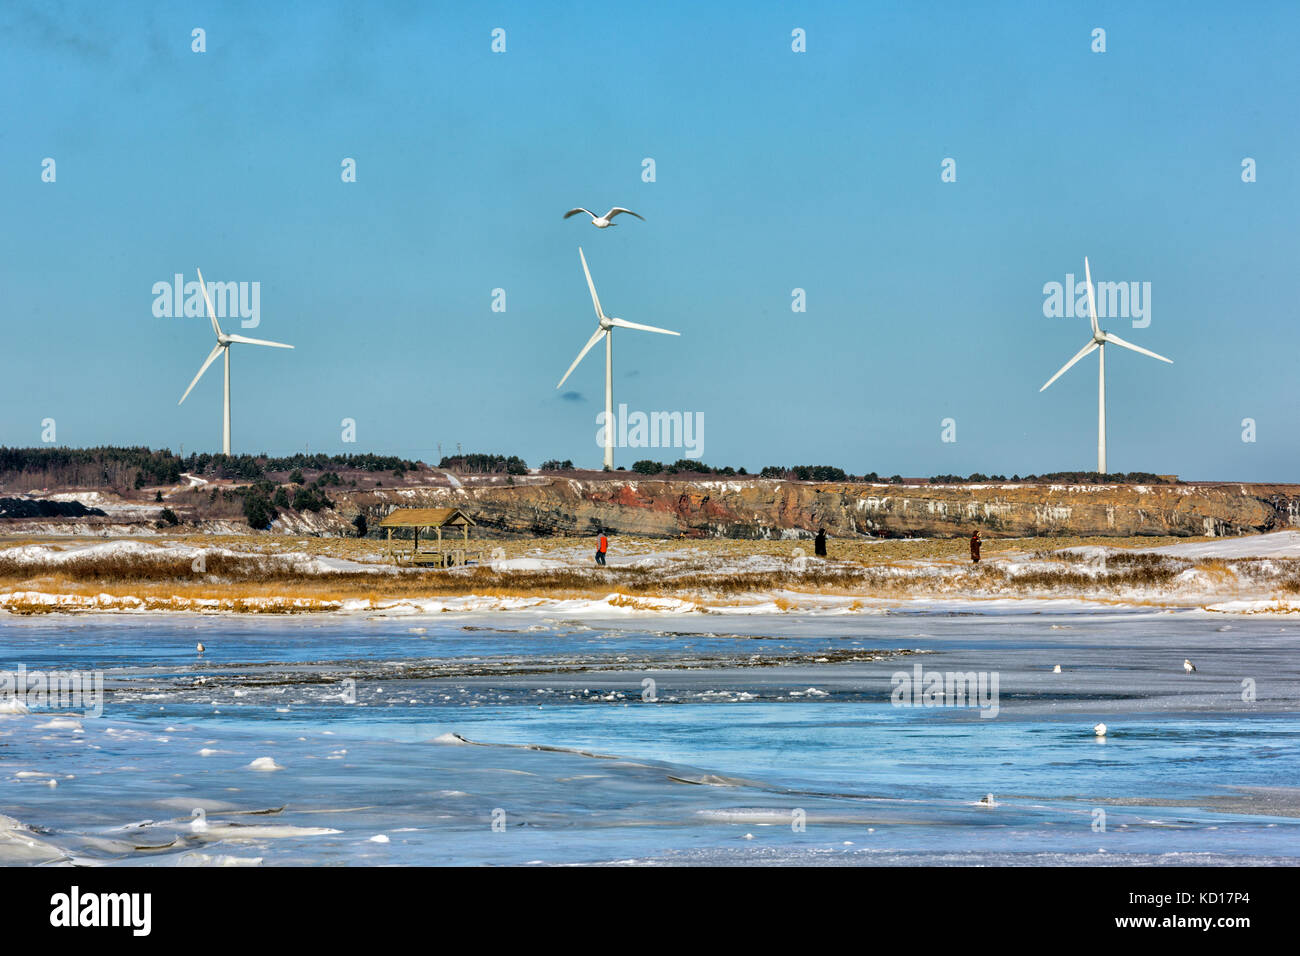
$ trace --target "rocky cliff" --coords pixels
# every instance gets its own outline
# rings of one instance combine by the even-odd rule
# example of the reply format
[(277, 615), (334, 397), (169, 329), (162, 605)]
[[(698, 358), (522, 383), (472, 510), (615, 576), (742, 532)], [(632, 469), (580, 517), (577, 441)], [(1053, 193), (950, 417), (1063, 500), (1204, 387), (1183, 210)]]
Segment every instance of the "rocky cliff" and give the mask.
[(1223, 484), (1137, 485), (1045, 485), (1005, 483), (949, 485), (825, 484), (756, 479), (701, 481), (606, 478), (595, 480), (544, 477), (515, 486), (404, 489), (363, 494), (342, 505), (343, 518), (364, 510), (372, 525), (394, 507), (462, 507), (488, 532), (540, 535), (587, 534), (602, 526), (617, 533), (664, 537), (774, 538), (804, 536), (823, 526), (831, 536), (935, 537), (966, 536), (977, 526), (987, 536), (1084, 535), (1238, 535), (1300, 525), (1300, 486)]

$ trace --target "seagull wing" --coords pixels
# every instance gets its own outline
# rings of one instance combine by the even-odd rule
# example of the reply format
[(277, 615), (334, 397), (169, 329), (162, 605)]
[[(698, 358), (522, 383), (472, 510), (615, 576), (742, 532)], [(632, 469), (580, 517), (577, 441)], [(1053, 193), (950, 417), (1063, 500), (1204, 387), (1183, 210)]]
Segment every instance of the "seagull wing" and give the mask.
[(611, 220), (616, 216), (620, 214), (629, 214), (645, 222), (644, 217), (643, 217), (631, 210), (621, 207), (612, 207), (604, 218)]
[(594, 219), (597, 217), (590, 211), (582, 207), (577, 207), (566, 212), (563, 217), (565, 220), (580, 213), (584, 213)]

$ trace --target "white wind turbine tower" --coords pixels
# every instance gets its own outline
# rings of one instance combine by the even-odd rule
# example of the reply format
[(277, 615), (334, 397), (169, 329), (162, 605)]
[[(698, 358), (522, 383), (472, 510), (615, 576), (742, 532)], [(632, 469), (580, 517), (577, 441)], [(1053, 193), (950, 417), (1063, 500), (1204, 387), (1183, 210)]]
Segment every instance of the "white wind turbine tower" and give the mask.
[(1104, 350), (1105, 344), (1114, 344), (1171, 364), (1172, 360), (1130, 343), (1111, 333), (1099, 329), (1095, 305), (1094, 289), (1091, 280), (1088, 260), (1085, 256), (1085, 275), (1093, 339), (1040, 388), (1040, 393), (1045, 390), (1071, 367), (1094, 350), (1099, 351), (1098, 451), (1098, 473), (1105, 474), (1107, 470), (1106, 449), (1105, 357)]
[(605, 382), (605, 428), (604, 467), (613, 471), (613, 431), (612, 374), (612, 332), (615, 327), (640, 330), (676, 336), (681, 333), (651, 326), (629, 322), (619, 318), (606, 316), (603, 311), (581, 247), (579, 251), (584, 272), (598, 319), (598, 329), (583, 348), (555, 388), (560, 388), (584, 357), (604, 337), (606, 347)]
[(224, 389), (222, 454), (230, 456), (230, 433), (231, 411), (230, 386), (230, 345), (234, 343), (292, 349), (291, 345), (246, 337), (240, 335), (223, 333), (219, 326), (200, 270), (197, 270), (201, 289), (214, 332), (217, 338), (217, 344), (203, 364), (178, 403), (181, 404), (219, 354), (224, 353)]

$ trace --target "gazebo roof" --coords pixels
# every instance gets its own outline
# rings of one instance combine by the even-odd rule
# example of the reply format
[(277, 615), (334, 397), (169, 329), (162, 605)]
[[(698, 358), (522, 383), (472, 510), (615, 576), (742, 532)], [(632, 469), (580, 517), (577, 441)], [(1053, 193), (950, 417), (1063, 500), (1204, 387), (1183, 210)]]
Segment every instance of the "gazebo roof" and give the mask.
[(380, 527), (425, 527), (438, 528), (450, 525), (457, 526), (468, 525), (473, 527), (477, 523), (458, 508), (399, 508), (387, 515), (380, 523)]

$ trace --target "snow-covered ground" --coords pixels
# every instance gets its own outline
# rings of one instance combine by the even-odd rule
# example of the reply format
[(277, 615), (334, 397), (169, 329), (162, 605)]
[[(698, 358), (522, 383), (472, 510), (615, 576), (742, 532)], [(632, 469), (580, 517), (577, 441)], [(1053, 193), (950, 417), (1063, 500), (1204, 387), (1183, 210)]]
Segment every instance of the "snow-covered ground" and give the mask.
[(97, 491), (55, 493), (43, 496), (27, 496), (55, 502), (77, 502), (87, 507), (101, 510), (111, 517), (139, 520), (156, 520), (165, 505), (157, 503), (141, 503), (127, 502), (111, 495), (107, 496)]
[(174, 541), (158, 543), (134, 540), (110, 541), (68, 545), (43, 543), (35, 543), (0, 549), (0, 556), (21, 565), (40, 566), (56, 566), (80, 561), (126, 556), (137, 556), (145, 558), (168, 558), (179, 557), (193, 561), (215, 557), (274, 559), (292, 567), (295, 572), (307, 575), (318, 575), (336, 572), (360, 572), (387, 573), (395, 570), (392, 566), (369, 564), (344, 559), (293, 552), (268, 555), (216, 547), (197, 547)]
[[(32, 570), (32, 577), (73, 564), (117, 557), (194, 562), (198, 581), (212, 585), (209, 592), (166, 597), (133, 595), (120, 586), (97, 594), (60, 593), (28, 583), (0, 593), (0, 609), (58, 608), (72, 610), (193, 611), (312, 610), (400, 616), (518, 612), (625, 618), (630, 615), (699, 613), (733, 615), (778, 614), (865, 615), (914, 611), (943, 606), (952, 609), (1076, 605), (1194, 607), (1230, 614), (1300, 614), (1300, 596), (1293, 587), (1300, 555), (1300, 532), (1286, 532), (1146, 549), (1166, 560), (1157, 577), (1125, 576), (1126, 564), (1112, 558), (1136, 550), (1101, 547), (1063, 549), (1057, 558), (1018, 551), (990, 555), (979, 567), (954, 559), (916, 559), (860, 565), (849, 561), (828, 561), (803, 554), (750, 553), (683, 545), (662, 549), (659, 544), (620, 538), (606, 570), (596, 567), (590, 542), (529, 549), (508, 557), (503, 548), (493, 548), (483, 565), (507, 578), (486, 582), (489, 593), (474, 593), (480, 582), (473, 567), (446, 572), (451, 581), (464, 581), (464, 593), (377, 597), (365, 593), (369, 586), (318, 600), (288, 581), (279, 596), (246, 597), (205, 575), (204, 561), (216, 557), (270, 561), (307, 580), (340, 573), (392, 574), (424, 571), (299, 552), (264, 552), (252, 537), (246, 550), (196, 546), (176, 541), (111, 540), (67, 545), (40, 543), (0, 548), (0, 559)], [(569, 594), (555, 593), (541, 576), (547, 572), (572, 572)], [(616, 577), (619, 570), (643, 572), (636, 576)], [(533, 594), (530, 573), (539, 574)]]
[(1148, 549), (1152, 553), (1192, 559), (1211, 558), (1237, 559), (1256, 557), (1277, 557), (1300, 558), (1300, 531), (1285, 530), (1266, 534), (1219, 539), (1202, 542), (1190, 542)]

